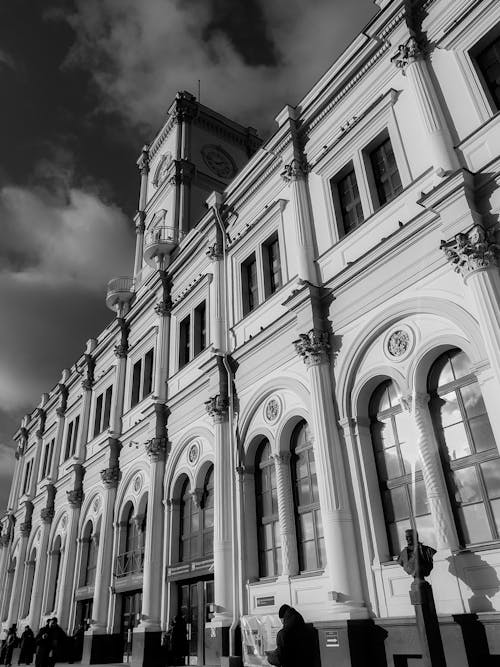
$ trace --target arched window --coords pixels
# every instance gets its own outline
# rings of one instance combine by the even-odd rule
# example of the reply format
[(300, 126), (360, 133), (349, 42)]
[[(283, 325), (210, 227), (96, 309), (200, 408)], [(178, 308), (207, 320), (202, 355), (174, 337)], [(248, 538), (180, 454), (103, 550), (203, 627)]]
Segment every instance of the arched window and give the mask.
[(50, 577), (50, 581), (49, 592), (46, 611), (49, 612), (55, 610), (57, 597), (62, 555), (61, 550), (61, 537), (58, 535), (55, 540), (53, 548), (50, 554), (51, 558)]
[(259, 573), (261, 577), (278, 576), (281, 572), (282, 567), (281, 558), (281, 541), (279, 521), (276, 477), (274, 461), (271, 457), (271, 447), (268, 440), (263, 440), (257, 450), (255, 464), (255, 473), (258, 540)]
[(295, 429), (292, 435), (292, 448), (291, 468), (293, 484), (299, 565), (301, 571), (310, 571), (319, 569), (325, 566), (326, 562), (323, 531), (318, 491), (317, 479), (312, 440), (307, 422), (301, 422)]
[(25, 577), (24, 593), (21, 611), (21, 618), (25, 618), (29, 614), (34, 580), (36, 561), (36, 549), (33, 549), (29, 559), (26, 564)]
[[(394, 384), (390, 379), (380, 384), (372, 395), (369, 408), (371, 434), (375, 455), (379, 483), (382, 499), (391, 555), (398, 555), (405, 544), (404, 535), (405, 529), (412, 528), (418, 530), (419, 536), (426, 543), (435, 544), (435, 537), (426, 492), (421, 470), (421, 463), (416, 451), (416, 443), (411, 430), (409, 414), (403, 411)], [(412, 472), (412, 462), (415, 462), (415, 479), (413, 485)]]
[(6, 621), (8, 617), (9, 606), (12, 593), (13, 582), (17, 563), (17, 559), (14, 557), (11, 561), (9, 567), (7, 571), (7, 576), (6, 585), (4, 591), (3, 603), (2, 612), (2, 622)]
[(82, 561), (82, 572), (81, 585), (90, 587), (95, 585), (95, 579), (97, 560), (97, 535), (95, 534), (92, 521), (88, 521), (84, 531)]
[(179, 547), (179, 562), (187, 562), (206, 556), (211, 556), (213, 552), (214, 500), (214, 478), (213, 466), (211, 466), (206, 474), (203, 488), (192, 492), (187, 478), (184, 482), (181, 491)]
[(136, 550), (139, 546), (140, 535), (139, 534), (139, 528), (136, 521), (134, 519), (134, 514), (135, 510), (133, 505), (130, 505), (128, 513), (126, 517), (125, 536), (125, 547), (124, 551), (127, 553), (130, 553)]
[(465, 353), (457, 349), (452, 349), (440, 356), (430, 370), (428, 384), (431, 414), (438, 441), (452, 503), (462, 543), (469, 544), (500, 538), (500, 459), (478, 382)]

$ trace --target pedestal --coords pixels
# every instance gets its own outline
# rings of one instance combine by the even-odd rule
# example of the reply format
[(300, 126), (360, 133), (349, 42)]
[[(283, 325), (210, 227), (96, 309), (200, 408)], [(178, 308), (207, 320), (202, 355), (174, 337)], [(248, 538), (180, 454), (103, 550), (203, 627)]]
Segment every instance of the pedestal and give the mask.
[(410, 589), (410, 599), (411, 603), (415, 608), (416, 620), (421, 644), (422, 658), (423, 665), (426, 667), (446, 667), (444, 652), (434, 601), (431, 585), (425, 580), (415, 578)]

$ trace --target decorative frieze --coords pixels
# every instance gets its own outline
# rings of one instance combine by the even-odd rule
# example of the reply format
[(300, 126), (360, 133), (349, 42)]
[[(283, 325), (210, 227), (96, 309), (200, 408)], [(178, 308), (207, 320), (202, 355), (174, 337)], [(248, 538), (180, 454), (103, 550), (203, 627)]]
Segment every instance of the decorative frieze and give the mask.
[(146, 451), (151, 461), (155, 462), (162, 460), (166, 458), (167, 448), (167, 441), (165, 437), (154, 437), (146, 443)]
[(105, 487), (109, 489), (117, 486), (120, 479), (120, 470), (118, 466), (113, 466), (104, 469), (100, 471), (101, 478)]
[(459, 273), (465, 278), (471, 273), (475, 271), (487, 269), (492, 266), (498, 266), (499, 254), (500, 245), (497, 242), (497, 229), (486, 229), (481, 224), (476, 224), (467, 231), (463, 233), (456, 234), (455, 237), (448, 241), (441, 241), (440, 249), (443, 250), (448, 261), (453, 267), (455, 272)]
[(299, 338), (294, 341), (295, 350), (303, 360), (308, 367), (328, 362), (329, 342), (329, 336), (328, 332), (317, 329), (312, 329), (304, 334), (299, 334)]
[(227, 418), (229, 402), (227, 397), (217, 394), (205, 402), (205, 406), (206, 410), (209, 415), (214, 421), (214, 423), (220, 423), (226, 420)]

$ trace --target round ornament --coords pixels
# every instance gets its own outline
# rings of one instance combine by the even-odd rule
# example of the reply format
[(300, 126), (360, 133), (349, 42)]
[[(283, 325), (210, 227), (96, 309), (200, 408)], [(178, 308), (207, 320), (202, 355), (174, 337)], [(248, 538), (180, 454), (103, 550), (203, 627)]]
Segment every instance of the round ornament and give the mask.
[(269, 423), (274, 423), (280, 418), (282, 410), (282, 405), (280, 399), (276, 396), (272, 396), (267, 402), (264, 408), (264, 414), (265, 420)]
[(191, 444), (191, 445), (188, 451), (188, 456), (187, 454), (188, 461), (190, 465), (194, 466), (198, 460), (200, 455), (200, 447), (199, 443), (196, 441)]
[(236, 165), (232, 157), (220, 146), (212, 144), (208, 144), (202, 147), (201, 152), (202, 158), (206, 166), (217, 176), (224, 179), (230, 179), (235, 175), (237, 170)]

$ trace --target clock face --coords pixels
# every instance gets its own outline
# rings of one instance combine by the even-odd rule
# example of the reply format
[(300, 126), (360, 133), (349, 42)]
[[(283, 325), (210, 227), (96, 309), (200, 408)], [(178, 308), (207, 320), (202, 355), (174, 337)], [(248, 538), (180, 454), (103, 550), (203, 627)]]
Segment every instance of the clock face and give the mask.
[(201, 148), (201, 154), (204, 162), (211, 171), (221, 178), (226, 179), (232, 178), (236, 173), (237, 168), (235, 163), (231, 156), (220, 146), (209, 144)]

